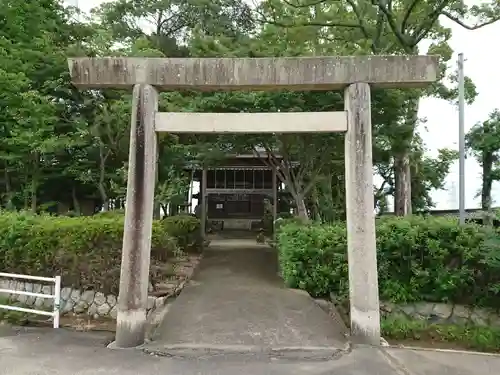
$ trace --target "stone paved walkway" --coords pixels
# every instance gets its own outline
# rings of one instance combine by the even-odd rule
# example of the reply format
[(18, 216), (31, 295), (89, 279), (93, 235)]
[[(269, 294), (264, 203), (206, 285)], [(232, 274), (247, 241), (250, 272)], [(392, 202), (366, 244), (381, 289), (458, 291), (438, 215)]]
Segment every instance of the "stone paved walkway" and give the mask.
[(346, 349), (345, 327), (338, 326), (306, 293), (285, 288), (278, 274), (277, 257), (275, 251), (266, 245), (258, 245), (255, 240), (225, 240), (213, 241), (207, 250), (193, 278), (173, 304), (153, 336), (153, 342), (146, 346), (146, 351), (168, 354), (206, 351), (235, 352), (270, 352), (281, 355), (318, 356), (326, 358), (336, 355)]
[(351, 351), (335, 359), (326, 361), (306, 361), (275, 358), (255, 353), (249, 356), (230, 355), (208, 356), (200, 356), (196, 358), (170, 358), (151, 356), (138, 349), (122, 350), (110, 350), (105, 347), (111, 336), (94, 332), (73, 332), (63, 329), (55, 330), (50, 328), (13, 330), (4, 328), (0, 324), (0, 374), (7, 375), (166, 375), (322, 375), (498, 375), (500, 367), (500, 356), (471, 353), (459, 353), (424, 350), (399, 349), (393, 348), (353, 347)]

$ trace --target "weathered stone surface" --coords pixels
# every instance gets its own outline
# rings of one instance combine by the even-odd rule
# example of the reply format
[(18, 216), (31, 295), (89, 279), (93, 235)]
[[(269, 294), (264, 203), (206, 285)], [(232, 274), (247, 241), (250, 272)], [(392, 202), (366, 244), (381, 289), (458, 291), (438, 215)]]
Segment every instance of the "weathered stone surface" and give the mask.
[(118, 302), (118, 314), (115, 343), (117, 347), (133, 347), (143, 343), (146, 326), (146, 318), (152, 233), (155, 182), (157, 158), (157, 140), (154, 125), (155, 114), (158, 109), (158, 91), (153, 87), (146, 84), (139, 84), (134, 87), (132, 98), (132, 118), (130, 132), (130, 141), (127, 190), (126, 201), (132, 203), (126, 206), (119, 291)]
[(361, 83), (350, 84), (344, 91), (344, 105), (347, 112), (349, 128), (345, 137), (346, 220), (347, 224), (347, 246), (349, 278), (350, 314), (352, 335), (362, 342), (376, 345), (380, 345), (380, 313), (374, 212), (372, 142), (371, 109), (371, 96), (369, 83)]
[(405, 305), (399, 306), (398, 310), (409, 316), (413, 316), (416, 312), (415, 307), (413, 304), (408, 304), (410, 305)]
[(148, 296), (147, 306), (147, 310), (151, 310), (155, 306), (155, 302), (156, 298), (152, 296)]
[(434, 304), (434, 308), (433, 312), (438, 316), (443, 319), (448, 319), (451, 315), (453, 310), (453, 306), (451, 305), (440, 303)]
[(155, 308), (161, 307), (165, 304), (166, 300), (166, 297), (158, 297), (155, 302)]
[(24, 291), (31, 292), (33, 292), (33, 285), (32, 283), (28, 283), (28, 282), (24, 284)]
[(71, 299), (76, 302), (80, 300), (81, 294), (82, 293), (78, 290), (74, 289), (73, 291), (72, 289), (71, 295)]
[(459, 305), (455, 305), (453, 311), (453, 317), (458, 318), (464, 319), (468, 320), (470, 316), (472, 311), (471, 310), (469, 307)]
[(96, 314), (97, 314), (98, 309), (98, 305), (96, 303), (92, 303), (89, 307), (87, 311), (87, 314), (92, 316)]
[(42, 288), (42, 289), (41, 293), (43, 294), (52, 295), (53, 293), (53, 287), (48, 285), (44, 285)]
[(43, 306), (46, 310), (47, 309), (53, 310), (54, 304), (54, 299), (52, 298), (45, 298), (44, 301)]
[(111, 307), (106, 303), (99, 305), (97, 309), (97, 314), (102, 317), (104, 317), (108, 315), (111, 309)]
[(158, 283), (156, 286), (157, 290), (166, 291), (171, 290), (174, 291), (178, 284), (176, 283), (171, 282), (167, 282), (165, 283)]
[(117, 305), (116, 305), (111, 309), (109, 314), (112, 319), (116, 319), (117, 317)]
[(488, 317), (488, 325), (490, 325), (494, 327), (500, 327), (500, 315), (497, 313), (499, 312), (489, 312)]
[(45, 302), (43, 298), (37, 297), (36, 298), (34, 304), (35, 307), (38, 308), (42, 308), (44, 304), (44, 302)]
[(117, 300), (116, 296), (112, 295), (109, 295), (105, 298), (107, 299), (107, 303), (112, 307), (116, 306)]
[(67, 313), (72, 312), (75, 306), (75, 302), (71, 299), (68, 299), (62, 303), (61, 312), (63, 313)]
[(91, 290), (87, 290), (81, 295), (80, 300), (81, 301), (83, 301), (90, 305), (94, 300), (95, 294), (95, 292)]
[(61, 289), (61, 300), (66, 300), (70, 299), (71, 294), (72, 290), (71, 288), (67, 287)]
[(98, 291), (95, 295), (94, 299), (94, 303), (98, 306), (102, 305), (102, 304), (106, 303), (106, 297), (103, 293), (99, 292)]
[(434, 304), (432, 303), (416, 303), (415, 306), (415, 310), (417, 314), (423, 317), (427, 317), (433, 315), (434, 313)]
[[(347, 117), (345, 111), (337, 112), (287, 112), (265, 113), (196, 113), (182, 112), (178, 113), (170, 112), (160, 112), (156, 114), (155, 126), (156, 132), (187, 133), (194, 133), (198, 134), (209, 133), (250, 133), (254, 134), (287, 132), (292, 133), (320, 133), (343, 132), (347, 131)], [(249, 225), (248, 219), (238, 221), (245, 226)], [(236, 224), (233, 220), (232, 224)]]
[(381, 314), (386, 317), (404, 317), (414, 319), (424, 319), (431, 323), (437, 323), (472, 324), (482, 326), (500, 326), (500, 316), (498, 312), (485, 308), (472, 308), (467, 306), (438, 303), (422, 303), (402, 305), (397, 305), (385, 302), (381, 302)]
[(436, 80), (438, 73), (438, 56), (334, 56), (328, 57), (260, 58), (130, 58), (118, 57), (96, 58), (74, 58), (67, 60), (73, 84), (83, 88), (130, 88), (137, 84), (150, 84), (165, 90), (172, 90), (184, 88), (210, 91), (251, 89), (256, 90), (327, 90), (342, 89), (352, 83), (365, 82), (374, 86), (387, 88), (424, 87)]
[(489, 325), (489, 317), (490, 313), (488, 310), (484, 310), (476, 308), (471, 314), (470, 317), (470, 321), (477, 325), (485, 326)]
[(83, 313), (87, 311), (89, 305), (84, 301), (81, 300), (77, 302), (73, 309), (73, 312), (79, 314)]
[(33, 288), (33, 292), (36, 293), (42, 293), (42, 286), (44, 285), (38, 284), (34, 284)]

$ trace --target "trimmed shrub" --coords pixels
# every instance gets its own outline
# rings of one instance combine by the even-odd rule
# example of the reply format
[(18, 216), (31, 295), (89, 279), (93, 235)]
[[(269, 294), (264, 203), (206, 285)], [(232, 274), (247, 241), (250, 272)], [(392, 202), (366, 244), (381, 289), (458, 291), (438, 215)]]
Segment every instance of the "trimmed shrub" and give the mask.
[[(1, 213), (0, 218), (0, 269), (7, 272), (43, 276), (62, 275), (63, 285), (84, 289), (92, 289), (114, 294), (118, 292), (124, 220), (123, 216), (112, 216), (70, 217), (38, 216), (26, 213)], [(153, 224), (152, 249), (152, 264), (175, 254), (179, 250), (176, 239), (169, 231), (165, 230), (163, 223), (156, 220)]]
[(164, 217), (161, 221), (163, 227), (169, 235), (176, 238), (179, 246), (184, 251), (200, 250), (202, 240), (201, 235), (200, 220), (192, 215), (182, 214), (180, 215)]
[(102, 218), (106, 217), (109, 218), (114, 218), (124, 216), (125, 212), (126, 211), (121, 209), (119, 210), (115, 210), (105, 211), (99, 212), (93, 215), (93, 217), (97, 217)]
[(448, 344), (445, 348), (449, 348), (449, 343), (453, 343), (460, 348), (477, 350), (481, 351), (498, 353), (500, 348), (500, 328), (493, 326), (483, 326), (452, 324), (437, 324), (431, 323), (425, 320), (411, 320), (401, 317), (397, 318), (381, 319), (381, 325), (382, 333), (385, 339), (420, 341), (431, 344), (433, 348), (438, 347), (440, 342)]
[[(460, 226), (455, 218), (413, 216), (408, 218), (384, 218), (377, 221), (377, 250), (380, 296), (382, 300), (398, 303), (405, 303), (421, 301), (438, 302), (452, 302), (460, 304), (500, 307), (500, 243), (498, 234), (493, 228), (470, 224)], [(278, 245), (282, 275), (289, 286), (304, 289), (316, 296), (327, 295), (332, 292), (340, 297), (347, 296), (348, 288), (348, 278), (346, 232), (345, 222), (332, 225), (310, 225), (289, 224), (281, 227), (278, 236)]]

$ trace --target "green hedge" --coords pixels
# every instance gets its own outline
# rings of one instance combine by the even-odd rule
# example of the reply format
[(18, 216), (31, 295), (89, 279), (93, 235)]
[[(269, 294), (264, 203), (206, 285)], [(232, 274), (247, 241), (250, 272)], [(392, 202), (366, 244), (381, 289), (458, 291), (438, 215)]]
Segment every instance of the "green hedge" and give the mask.
[(416, 343), (424, 343), (433, 348), (440, 347), (440, 343), (446, 343), (445, 348), (449, 349), (452, 342), (454, 349), (476, 350), (486, 352), (498, 353), (500, 348), (500, 328), (495, 326), (482, 326), (455, 324), (437, 324), (431, 323), (425, 320), (410, 320), (402, 317), (384, 318), (381, 321), (381, 328), (383, 337), (388, 340), (391, 344), (395, 344), (392, 340), (402, 341), (407, 344), (416, 346)]
[[(118, 289), (124, 224), (123, 217), (110, 216), (74, 217), (37, 216), (23, 213), (1, 213), (0, 218), (0, 269), (7, 272), (43, 276), (61, 275), (65, 286), (99, 290), (106, 293), (117, 293)], [(164, 260), (179, 250), (178, 241), (183, 242), (184, 238), (177, 239), (164, 227), (162, 222), (156, 220), (153, 225), (152, 250), (152, 262)]]
[[(444, 302), (500, 307), (500, 244), (498, 233), (492, 228), (471, 224), (459, 226), (457, 220), (452, 218), (444, 218), (413, 216), (409, 218), (386, 218), (377, 220), (377, 246), (380, 298), (395, 303), (406, 303), (419, 301)], [(293, 223), (280, 227), (277, 240), (282, 275), (289, 286), (304, 289), (316, 296), (327, 295), (332, 292), (342, 297), (348, 294), (348, 278), (346, 232), (345, 223), (340, 223), (333, 225), (302, 225)]]
[(202, 239), (200, 229), (200, 220), (194, 216), (186, 214), (179, 215), (166, 217), (161, 220), (162, 225), (169, 234), (178, 239), (178, 244), (183, 251), (197, 250), (201, 250)]

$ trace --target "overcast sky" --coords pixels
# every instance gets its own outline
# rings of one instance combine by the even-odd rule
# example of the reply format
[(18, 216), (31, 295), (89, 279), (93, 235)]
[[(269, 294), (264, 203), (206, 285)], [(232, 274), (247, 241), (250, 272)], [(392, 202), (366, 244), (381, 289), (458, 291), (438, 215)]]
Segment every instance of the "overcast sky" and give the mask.
[[(497, 65), (500, 55), (492, 43), (500, 33), (500, 22), (475, 31), (468, 31), (444, 19), (443, 23), (452, 27), (453, 33), (451, 44), (454, 51), (464, 53), (465, 59), (465, 74), (472, 78), (477, 87), (479, 94), (474, 104), (466, 107), (465, 118), (465, 127), (467, 132), (476, 122), (485, 120), (491, 111), (500, 106), (498, 89), (500, 85), (500, 70)], [(458, 149), (458, 111), (455, 106), (442, 100), (434, 99), (425, 99), (421, 101), (419, 116), (427, 119), (426, 125), (427, 131), (421, 129), (424, 140), (431, 153), (435, 153), (440, 148), (451, 148)], [(479, 208), (479, 199), (475, 197), (481, 187), (481, 170), (477, 163), (470, 158), (466, 163), (466, 208)], [(447, 209), (458, 208), (458, 162), (452, 170), (447, 179), (447, 190), (437, 192), (433, 195), (439, 209)], [(66, 0), (66, 2), (79, 6), (82, 10), (86, 11), (108, 0)], [(500, 186), (496, 182), (493, 189), (493, 199), (495, 204), (500, 204)], [(457, 57), (455, 53), (453, 63)]]

